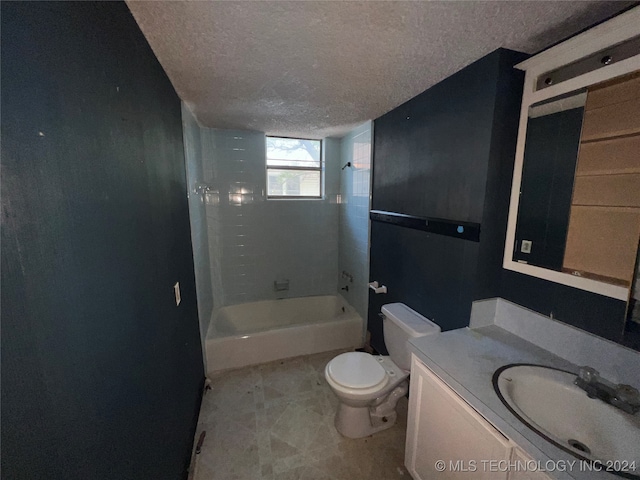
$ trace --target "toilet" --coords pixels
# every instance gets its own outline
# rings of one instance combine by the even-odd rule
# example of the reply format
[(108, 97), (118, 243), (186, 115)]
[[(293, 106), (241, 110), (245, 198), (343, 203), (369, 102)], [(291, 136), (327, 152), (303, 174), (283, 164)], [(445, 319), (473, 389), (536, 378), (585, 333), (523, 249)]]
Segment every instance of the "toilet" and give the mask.
[(350, 352), (339, 355), (330, 361), (325, 368), (325, 378), (340, 402), (336, 413), (335, 422), (336, 429), (345, 437), (354, 438), (361, 438), (391, 427), (395, 424), (397, 418), (396, 407), (398, 400), (408, 392), (408, 380), (411, 358), (407, 343), (408, 339), (439, 333), (440, 327), (402, 303), (393, 303), (382, 306), (384, 337), (389, 356), (375, 356), (361, 352)]

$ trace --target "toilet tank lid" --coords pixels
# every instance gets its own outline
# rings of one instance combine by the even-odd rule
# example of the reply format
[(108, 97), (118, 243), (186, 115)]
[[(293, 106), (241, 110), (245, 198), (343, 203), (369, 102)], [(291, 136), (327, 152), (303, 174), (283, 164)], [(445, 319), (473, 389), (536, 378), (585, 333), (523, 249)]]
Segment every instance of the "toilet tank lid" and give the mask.
[(441, 332), (441, 328), (435, 323), (421, 315), (402, 303), (390, 303), (382, 306), (382, 312), (386, 318), (393, 322), (407, 333), (410, 337), (419, 337)]

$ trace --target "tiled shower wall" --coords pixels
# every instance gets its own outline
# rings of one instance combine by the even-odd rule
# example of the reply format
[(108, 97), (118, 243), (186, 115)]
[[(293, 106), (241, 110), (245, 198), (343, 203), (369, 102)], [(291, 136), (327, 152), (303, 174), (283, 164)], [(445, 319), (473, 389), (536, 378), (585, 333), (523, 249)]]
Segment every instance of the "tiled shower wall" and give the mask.
[[(202, 339), (206, 336), (212, 312), (223, 306), (269, 299), (318, 295), (332, 295), (348, 284), (349, 291), (340, 291), (363, 318), (367, 319), (369, 222), (368, 217), (370, 198), (372, 123), (363, 124), (341, 139), (325, 139), (323, 143), (325, 196), (322, 200), (267, 200), (265, 193), (265, 138), (262, 132), (200, 128), (186, 106), (183, 111), (191, 220)], [(289, 280), (290, 288), (287, 292), (275, 292), (273, 282), (277, 280)], [(197, 185), (205, 185), (210, 190), (203, 194), (193, 193)], [(342, 271), (352, 275), (353, 281), (343, 276)], [(340, 170), (350, 160), (352, 167)]]
[[(340, 291), (366, 322), (368, 306), (369, 258), (369, 221), (371, 170), (372, 122), (367, 122), (354, 130), (341, 139), (340, 146), (341, 166), (351, 161), (352, 166), (344, 169), (341, 174), (340, 181), (339, 249), (338, 270), (339, 288), (349, 285), (349, 291)], [(346, 272), (353, 277), (353, 281), (345, 277), (342, 272)]]
[(197, 296), (198, 310), (200, 325), (200, 335), (203, 346), (202, 352), (205, 353), (204, 343), (213, 308), (213, 298), (209, 256), (208, 233), (204, 199), (204, 195), (195, 193), (196, 187), (203, 177), (202, 158), (201, 130), (192, 114), (183, 102), (182, 109), (183, 130), (187, 179), (189, 210)]
[[(201, 132), (203, 167), (203, 181), (212, 189), (205, 195), (212, 287), (216, 307), (270, 299), (316, 295), (335, 294), (337, 288), (338, 242), (339, 140), (327, 138), (323, 144), (325, 167), (325, 197), (320, 200), (267, 200), (265, 192), (265, 135), (260, 132), (223, 130), (202, 128)], [(275, 292), (274, 281), (289, 280), (290, 289), (284, 292)]]

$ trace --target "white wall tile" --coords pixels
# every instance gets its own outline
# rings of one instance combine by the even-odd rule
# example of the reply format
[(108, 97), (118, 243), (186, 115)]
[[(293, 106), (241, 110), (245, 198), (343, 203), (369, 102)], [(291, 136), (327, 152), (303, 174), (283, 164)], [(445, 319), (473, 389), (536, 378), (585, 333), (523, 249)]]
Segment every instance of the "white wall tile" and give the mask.
[(206, 214), (205, 195), (195, 193), (196, 186), (204, 182), (205, 174), (203, 170), (202, 157), (201, 130), (192, 114), (183, 102), (182, 107), (183, 131), (187, 178), (189, 213), (190, 219), (195, 278), (201, 341), (203, 346), (203, 356), (205, 352), (204, 344), (213, 308), (213, 290), (210, 269), (210, 251), (208, 243), (208, 219)]
[[(207, 203), (207, 218), (212, 219), (208, 231), (214, 297), (219, 300), (215, 307), (247, 302), (278, 298), (330, 294), (335, 294), (337, 288), (336, 277), (338, 257), (338, 207), (331, 199), (339, 190), (339, 177), (336, 172), (339, 168), (339, 140), (327, 139), (324, 145), (326, 198), (322, 200), (267, 200), (265, 196), (265, 135), (259, 132), (202, 129), (203, 170), (208, 176), (207, 181), (219, 195), (219, 202)], [(287, 278), (291, 284), (289, 292), (275, 292), (272, 282)]]
[[(340, 288), (348, 284), (349, 292), (341, 291), (342, 294), (358, 312), (366, 322), (368, 306), (369, 258), (369, 210), (372, 132), (372, 122), (367, 122), (354, 130), (340, 140), (340, 167), (351, 161), (352, 166), (341, 170), (340, 181), (340, 194), (341, 202), (339, 206), (340, 213), (339, 224), (338, 283)], [(340, 276), (344, 270), (353, 276), (352, 283)]]
[[(199, 282), (198, 298), (203, 310), (201, 317), (207, 316), (204, 311), (228, 305), (269, 299), (315, 295), (335, 294), (346, 281), (339, 276), (344, 269), (355, 277), (348, 293), (341, 292), (365, 320), (367, 315), (368, 293), (368, 260), (371, 151), (371, 122), (366, 123), (341, 139), (325, 139), (323, 147), (324, 163), (324, 200), (267, 200), (265, 194), (265, 136), (261, 132), (199, 128), (191, 116), (192, 125), (185, 125), (185, 136), (189, 130), (191, 148), (196, 152), (191, 158), (201, 158), (201, 164), (192, 166), (199, 183), (206, 183), (211, 191), (200, 198), (199, 213), (192, 220), (192, 231), (199, 233), (199, 244), (194, 234), (194, 250), (200, 258), (196, 266), (196, 277), (208, 278), (208, 285), (204, 280)], [(273, 281), (289, 279), (290, 291), (275, 292)], [(209, 323), (209, 316), (200, 324), (205, 334)], [(352, 168), (340, 169), (348, 161), (352, 162)]]

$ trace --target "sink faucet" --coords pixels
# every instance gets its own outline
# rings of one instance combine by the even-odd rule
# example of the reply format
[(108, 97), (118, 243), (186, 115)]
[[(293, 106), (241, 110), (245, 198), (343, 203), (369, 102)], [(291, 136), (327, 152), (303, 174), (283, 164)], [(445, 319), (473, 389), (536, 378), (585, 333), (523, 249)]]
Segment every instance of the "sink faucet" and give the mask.
[(640, 411), (640, 392), (635, 388), (629, 385), (621, 384), (616, 385), (601, 377), (598, 371), (588, 366), (580, 367), (578, 376), (574, 382), (577, 386), (585, 391), (590, 398), (596, 398), (605, 402), (628, 413), (633, 415)]

